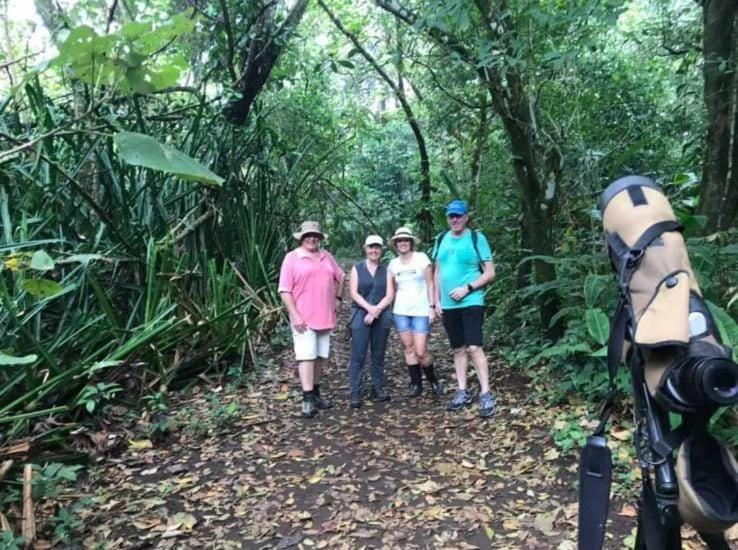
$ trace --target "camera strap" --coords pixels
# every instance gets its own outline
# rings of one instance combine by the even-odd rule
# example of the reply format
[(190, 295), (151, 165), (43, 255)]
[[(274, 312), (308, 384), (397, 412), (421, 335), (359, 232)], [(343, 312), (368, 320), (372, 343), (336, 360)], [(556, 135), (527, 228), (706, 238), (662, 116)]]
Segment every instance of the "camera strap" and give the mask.
[(579, 484), (578, 537), (578, 550), (598, 550), (603, 548), (610, 497), (610, 490), (612, 474), (612, 456), (604, 435), (593, 435), (588, 438), (580, 453)]
[(608, 370), (609, 384), (608, 393), (601, 409), (599, 423), (593, 435), (588, 438), (580, 453), (579, 485), (578, 544), (579, 550), (598, 550), (603, 547), (609, 506), (612, 471), (612, 457), (605, 435), (607, 424), (616, 398), (616, 387), (615, 380), (621, 360), (627, 322), (629, 318), (629, 312), (625, 299), (621, 298), (612, 319), (610, 337), (608, 344)]

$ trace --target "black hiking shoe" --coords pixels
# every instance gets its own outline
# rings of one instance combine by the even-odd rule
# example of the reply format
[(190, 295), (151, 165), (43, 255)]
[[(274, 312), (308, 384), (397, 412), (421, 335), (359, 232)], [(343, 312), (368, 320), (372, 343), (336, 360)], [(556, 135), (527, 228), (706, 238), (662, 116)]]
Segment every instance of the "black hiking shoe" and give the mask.
[(377, 390), (373, 387), (370, 392), (370, 398), (377, 401), (382, 402), (390, 401), (390, 396), (386, 390), (382, 388), (382, 389)]
[(472, 400), (468, 390), (463, 390), (459, 389), (456, 392), (451, 402), (448, 407), (448, 411), (458, 411), (472, 404)]
[(315, 416), (318, 412), (315, 404), (314, 396), (312, 394), (308, 394), (303, 396), (302, 405), (302, 414), (303, 418), (311, 418)]
[(324, 398), (321, 396), (319, 387), (316, 385), (313, 391), (314, 402), (317, 409), (323, 410), (332, 408), (332, 402), (330, 399)]
[(362, 405), (362, 401), (360, 396), (358, 395), (354, 395), (350, 397), (349, 405), (351, 409), (357, 409), (361, 407)]

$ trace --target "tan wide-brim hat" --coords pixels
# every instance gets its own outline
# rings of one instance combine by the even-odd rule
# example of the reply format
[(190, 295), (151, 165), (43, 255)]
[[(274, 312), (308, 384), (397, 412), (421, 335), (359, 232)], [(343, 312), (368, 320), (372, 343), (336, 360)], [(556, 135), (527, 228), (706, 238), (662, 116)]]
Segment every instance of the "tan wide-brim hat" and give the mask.
[(404, 226), (397, 229), (394, 234), (390, 239), (393, 246), (396, 246), (396, 239), (412, 239), (415, 245), (421, 243), (420, 239), (413, 234), (411, 229)]
[(322, 239), (326, 239), (328, 235), (322, 231), (319, 222), (313, 221), (306, 221), (301, 224), (300, 228), (297, 232), (293, 233), (293, 237), (298, 241), (301, 241), (303, 237), (307, 234), (319, 234)]

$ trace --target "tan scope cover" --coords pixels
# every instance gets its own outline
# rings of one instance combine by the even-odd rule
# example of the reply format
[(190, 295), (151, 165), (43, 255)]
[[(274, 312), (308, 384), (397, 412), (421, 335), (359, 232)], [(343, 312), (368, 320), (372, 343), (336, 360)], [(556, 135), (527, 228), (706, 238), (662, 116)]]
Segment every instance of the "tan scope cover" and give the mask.
[[(690, 343), (689, 308), (690, 289), (701, 295), (690, 264), (683, 236), (679, 231), (670, 231), (662, 234), (647, 247), (629, 284), (630, 298), (636, 319), (635, 340), (644, 350), (654, 350), (654, 360), (660, 355), (657, 348)], [(615, 195), (608, 203), (603, 213), (603, 225), (608, 234), (616, 233), (629, 247), (633, 247), (650, 226), (663, 221), (675, 221), (676, 217), (665, 195), (657, 189), (642, 186), (641, 190), (646, 197), (646, 204), (634, 205), (626, 188)], [(668, 358), (646, 362), (646, 379), (650, 392), (654, 393), (665, 368), (673, 357), (671, 353), (667, 353)], [(665, 280), (671, 277), (668, 286)]]

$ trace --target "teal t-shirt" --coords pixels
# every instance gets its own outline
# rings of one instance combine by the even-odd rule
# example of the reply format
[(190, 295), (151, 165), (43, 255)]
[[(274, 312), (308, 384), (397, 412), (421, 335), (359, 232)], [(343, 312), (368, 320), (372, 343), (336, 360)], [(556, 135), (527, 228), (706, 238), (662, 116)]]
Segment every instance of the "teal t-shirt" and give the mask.
[(479, 266), (480, 256), (482, 262), (492, 261), (493, 255), (486, 237), (481, 233), (477, 232), (477, 247), (479, 254), (475, 251), (472, 239), (472, 230), (468, 229), (460, 236), (456, 236), (450, 231), (444, 236), (440, 244), (440, 250), (436, 251), (435, 246), (432, 255), (440, 266), (440, 292), (442, 309), (452, 309), (484, 304), (484, 289), (478, 289), (472, 292), (460, 301), (453, 300), (449, 294), (454, 288), (466, 285), (476, 280), (480, 274)]

